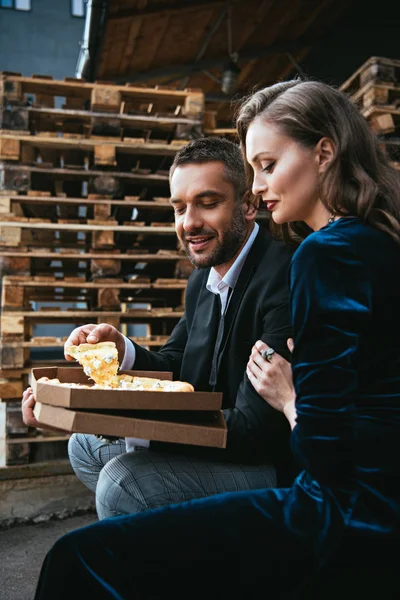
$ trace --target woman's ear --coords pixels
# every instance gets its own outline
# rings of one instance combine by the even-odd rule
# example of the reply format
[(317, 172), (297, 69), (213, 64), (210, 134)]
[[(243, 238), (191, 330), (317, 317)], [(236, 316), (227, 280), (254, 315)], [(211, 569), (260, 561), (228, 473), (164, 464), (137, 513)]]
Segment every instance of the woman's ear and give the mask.
[(336, 156), (336, 147), (335, 143), (331, 139), (327, 137), (322, 137), (319, 141), (316, 147), (316, 156), (318, 163), (319, 172), (322, 173), (331, 165), (334, 160)]
[(243, 196), (242, 202), (243, 204), (243, 211), (245, 219), (249, 221), (254, 220), (256, 217), (258, 212), (260, 197), (257, 195), (256, 197), (249, 189)]

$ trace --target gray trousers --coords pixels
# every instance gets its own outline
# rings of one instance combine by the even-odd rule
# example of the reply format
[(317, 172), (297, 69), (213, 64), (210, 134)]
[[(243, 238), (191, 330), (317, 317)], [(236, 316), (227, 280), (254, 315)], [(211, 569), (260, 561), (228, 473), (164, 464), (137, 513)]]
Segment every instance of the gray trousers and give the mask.
[(70, 437), (68, 450), (71, 464), (77, 476), (96, 496), (96, 508), (99, 519), (140, 512), (167, 505), (227, 492), (276, 487), (276, 470), (271, 464), (261, 465), (243, 465), (226, 462), (207, 462), (177, 453), (157, 452), (141, 448), (127, 454), (124, 440), (109, 442), (92, 435), (74, 434)]

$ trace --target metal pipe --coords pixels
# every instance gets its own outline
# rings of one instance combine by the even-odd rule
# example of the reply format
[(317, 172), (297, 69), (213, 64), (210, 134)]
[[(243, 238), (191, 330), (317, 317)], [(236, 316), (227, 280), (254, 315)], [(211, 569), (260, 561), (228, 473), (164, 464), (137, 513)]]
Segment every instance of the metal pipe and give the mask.
[(75, 78), (82, 79), (91, 80), (95, 67), (95, 61), (98, 38), (98, 34), (102, 20), (104, 19), (104, 15), (106, 4), (105, 0), (87, 0), (86, 7), (86, 14), (83, 38), (80, 44), (80, 50), (76, 67)]

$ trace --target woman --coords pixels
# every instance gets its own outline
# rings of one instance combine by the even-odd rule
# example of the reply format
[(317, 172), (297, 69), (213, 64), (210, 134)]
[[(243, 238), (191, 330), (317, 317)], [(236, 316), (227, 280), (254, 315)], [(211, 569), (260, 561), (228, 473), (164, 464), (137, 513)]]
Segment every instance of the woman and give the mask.
[(295, 80), (258, 91), (241, 106), (237, 122), (240, 141), (253, 175), (253, 192), (262, 197), (277, 224), (291, 223), (290, 230), (297, 230), (299, 221), (314, 231), (296, 250), (291, 269), (291, 305), (294, 329), (293, 388), (288, 364), (258, 341), (248, 364), (248, 375), (255, 388), (276, 408), (284, 412), (292, 428), (292, 447), (303, 470), (291, 488), (224, 494), (135, 515), (107, 520), (61, 538), (46, 557), (35, 599), (68, 598), (84, 589), (86, 597), (107, 598), (305, 598), (372, 597), (378, 593), (386, 599), (392, 597), (389, 577), (395, 572), (399, 541), (400, 501), (398, 489), (400, 429), (400, 363), (398, 347), (400, 336), (400, 292), (395, 280), (400, 270), (400, 187), (397, 174), (390, 168), (366, 122), (344, 95), (321, 83)]

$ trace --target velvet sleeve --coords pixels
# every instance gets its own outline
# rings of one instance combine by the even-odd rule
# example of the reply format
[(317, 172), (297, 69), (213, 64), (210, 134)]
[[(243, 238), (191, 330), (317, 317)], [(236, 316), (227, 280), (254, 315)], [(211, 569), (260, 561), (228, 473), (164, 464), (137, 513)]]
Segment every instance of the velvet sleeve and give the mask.
[(293, 375), (296, 393), (297, 424), (292, 433), (292, 449), (299, 463), (321, 482), (338, 483), (351, 480), (354, 476), (355, 462), (354, 455), (355, 445), (353, 421), (357, 412), (358, 374), (358, 349), (363, 333), (368, 327), (372, 306), (372, 294), (368, 268), (355, 254), (351, 242), (324, 229), (313, 234), (303, 242), (293, 258), (290, 275), (291, 291), (291, 306), (295, 347), (292, 359)]

